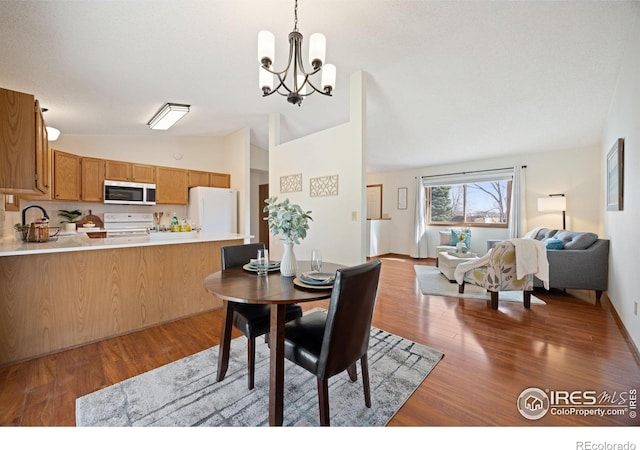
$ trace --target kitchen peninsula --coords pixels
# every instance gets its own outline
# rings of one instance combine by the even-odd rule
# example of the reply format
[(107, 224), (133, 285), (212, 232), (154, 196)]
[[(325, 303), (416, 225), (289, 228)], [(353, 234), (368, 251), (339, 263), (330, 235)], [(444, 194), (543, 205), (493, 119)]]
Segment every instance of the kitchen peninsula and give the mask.
[(203, 279), (211, 273), (220, 270), (220, 248), (225, 245), (242, 244), (246, 236), (232, 233), (192, 233), (188, 236), (179, 236), (174, 238), (124, 237), (91, 239), (84, 235), (61, 237), (54, 241), (39, 243), (28, 243), (11, 239), (0, 242), (0, 365), (5, 365), (130, 332), (220, 307), (222, 303), (202, 287)]

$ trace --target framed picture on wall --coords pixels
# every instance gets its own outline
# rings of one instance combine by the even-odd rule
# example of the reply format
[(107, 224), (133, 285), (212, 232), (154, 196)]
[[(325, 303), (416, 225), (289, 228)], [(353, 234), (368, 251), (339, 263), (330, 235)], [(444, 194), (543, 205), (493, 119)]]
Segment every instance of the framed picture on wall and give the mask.
[(607, 155), (606, 168), (607, 166), (606, 184), (607, 200), (607, 210), (612, 211), (619, 211), (623, 210), (624, 186), (624, 139), (619, 137)]
[(408, 188), (406, 187), (402, 187), (398, 188), (398, 204), (397, 208), (400, 210), (403, 210), (407, 209), (407, 196)]

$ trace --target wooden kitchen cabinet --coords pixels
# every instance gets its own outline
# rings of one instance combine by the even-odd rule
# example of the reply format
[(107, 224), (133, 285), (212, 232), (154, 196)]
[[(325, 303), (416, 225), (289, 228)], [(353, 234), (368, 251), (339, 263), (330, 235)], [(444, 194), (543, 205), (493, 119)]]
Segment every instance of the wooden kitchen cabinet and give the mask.
[(216, 173), (193, 170), (188, 170), (188, 187), (193, 187), (200, 186), (211, 187), (230, 188), (230, 174)]
[(194, 170), (188, 170), (188, 188), (200, 186), (209, 186), (210, 180), (210, 176), (209, 172), (200, 171)]
[(36, 138), (35, 142), (36, 156), (36, 189), (46, 195), (50, 193), (51, 185), (51, 171), (52, 157), (48, 141), (48, 134), (40, 106), (36, 99), (35, 106), (35, 124)]
[(155, 183), (155, 166), (142, 164), (119, 161), (105, 160), (105, 179), (117, 181), (127, 181), (143, 183)]
[(155, 166), (135, 163), (132, 163), (131, 166), (132, 181), (140, 183), (155, 183), (155, 173), (156, 169)]
[(230, 188), (230, 174), (216, 173), (210, 173), (210, 186), (213, 187), (226, 188)]
[(53, 166), (54, 178), (53, 182), (54, 190), (54, 200), (80, 200), (80, 190), (81, 186), (80, 171), (80, 157), (75, 155), (55, 150), (53, 152)]
[(102, 202), (104, 197), (105, 162), (104, 160), (96, 158), (83, 157), (80, 159), (81, 175), (81, 200), (91, 202)]
[(156, 169), (156, 204), (188, 204), (188, 170), (182, 169), (158, 166)]
[(19, 194), (42, 194), (48, 191), (49, 180), (46, 175), (46, 152), (48, 148), (45, 124), (42, 118), (41, 111), (33, 95), (0, 88), (0, 193)]

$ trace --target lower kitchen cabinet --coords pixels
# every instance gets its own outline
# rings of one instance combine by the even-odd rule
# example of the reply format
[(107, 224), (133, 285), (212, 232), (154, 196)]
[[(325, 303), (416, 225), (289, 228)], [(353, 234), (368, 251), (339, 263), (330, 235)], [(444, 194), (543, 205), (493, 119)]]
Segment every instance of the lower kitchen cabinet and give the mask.
[(220, 246), (242, 244), (242, 238), (222, 241), (132, 247), (9, 256), (0, 256), (0, 284), (3, 288), (0, 305), (0, 366), (14, 363), (84, 344), (120, 335), (220, 307), (222, 302), (203, 288), (203, 280), (210, 274), (220, 269)]

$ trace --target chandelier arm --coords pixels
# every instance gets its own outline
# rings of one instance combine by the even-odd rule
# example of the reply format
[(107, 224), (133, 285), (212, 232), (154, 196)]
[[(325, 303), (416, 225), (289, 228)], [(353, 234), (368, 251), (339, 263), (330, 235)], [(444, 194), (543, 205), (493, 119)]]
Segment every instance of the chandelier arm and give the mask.
[(310, 95), (314, 92), (327, 96), (332, 96), (331, 92), (324, 92), (323, 90), (316, 88), (313, 84), (309, 79), (307, 79), (307, 83), (310, 85), (313, 90), (313, 91), (305, 95), (306, 96)]

